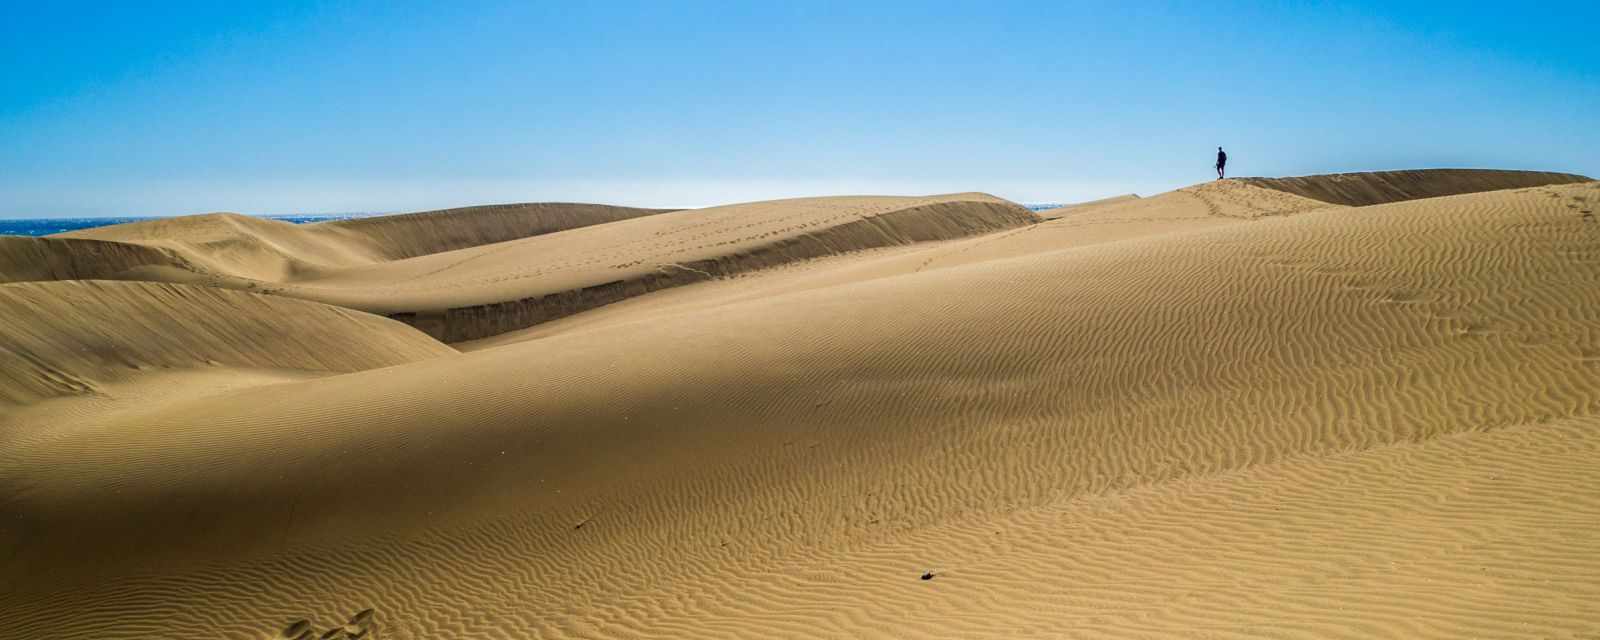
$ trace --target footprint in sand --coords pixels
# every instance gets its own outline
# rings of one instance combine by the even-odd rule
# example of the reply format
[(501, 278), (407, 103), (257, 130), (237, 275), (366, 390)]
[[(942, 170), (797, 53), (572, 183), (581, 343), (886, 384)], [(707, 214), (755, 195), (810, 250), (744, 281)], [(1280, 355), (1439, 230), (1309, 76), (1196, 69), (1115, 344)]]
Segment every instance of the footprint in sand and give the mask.
[(308, 620), (299, 620), (291, 622), (283, 630), (278, 637), (291, 640), (306, 640), (310, 638), (312, 634), (311, 626)]
[(1395, 289), (1386, 292), (1380, 299), (1384, 303), (1402, 304), (1413, 303), (1421, 301), (1422, 295), (1416, 291), (1405, 289)]
[(376, 630), (376, 624), (374, 619), (375, 609), (370, 608), (354, 614), (344, 627), (349, 639), (365, 638)]
[(369, 608), (353, 614), (345, 624), (335, 626), (318, 636), (308, 620), (295, 620), (288, 625), (277, 635), (275, 640), (375, 640), (376, 623), (375, 618), (375, 609)]

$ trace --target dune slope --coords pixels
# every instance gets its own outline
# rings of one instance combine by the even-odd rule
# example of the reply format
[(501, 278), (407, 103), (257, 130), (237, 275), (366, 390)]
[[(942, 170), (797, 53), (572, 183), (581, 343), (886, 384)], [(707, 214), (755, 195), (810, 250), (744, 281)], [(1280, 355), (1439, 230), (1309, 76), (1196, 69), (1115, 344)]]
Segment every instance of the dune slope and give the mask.
[(104, 281), (62, 281), (0, 285), (0, 359), (0, 406), (26, 404), (50, 397), (96, 393), (101, 386), (164, 371), (213, 367), (344, 372), (387, 366), (454, 353), (451, 349), (395, 321), (316, 303), (213, 288), (170, 284)]
[[(485, 206), (299, 225), (232, 213), (219, 213), (150, 220), (81, 230), (36, 239), (0, 238), (0, 282), (58, 279), (120, 279), (192, 283), (243, 289), (313, 277), (327, 272), (516, 239), (665, 212), (661, 210), (582, 204), (547, 203)], [(45, 269), (38, 264), (71, 266)]]
[(726, 206), (678, 214), (657, 210), (566, 204), (493, 206), (301, 225), (232, 214), (211, 214), (117, 225), (0, 246), (0, 282), (37, 280), (55, 277), (121, 279), (197, 284), (307, 299), (394, 317), (448, 342), (476, 339), (526, 327), (649, 292), (808, 259), (870, 249), (966, 237), (1033, 224), (1039, 218), (1020, 206), (980, 193), (917, 198), (874, 197), (814, 198)]
[(691, 309), (700, 309), (798, 291), (820, 288), (1072, 248), (1249, 223), (1270, 218), (1339, 207), (1277, 191), (1226, 181), (1200, 184), (1147, 198), (1120, 197), (1043, 211), (1043, 222), (1000, 232), (875, 252), (870, 255), (848, 256), (765, 270), (733, 281), (705, 282), (673, 290), (655, 292), (605, 307), (580, 312), (574, 316), (477, 340), (453, 343), (458, 349), (476, 350), (540, 338), (564, 332), (648, 319), (653, 321)]
[(502, 242), (594, 225), (671, 212), (667, 209), (649, 209), (591, 204), (561, 203), (524, 203), (520, 204), (487, 205), (387, 216), (357, 218), (312, 224), (313, 230), (336, 229), (349, 231), (369, 240), (388, 261)]
[(199, 269), (186, 258), (169, 249), (133, 244), (95, 240), (35, 237), (0, 236), (0, 283), (14, 282), (106, 278), (112, 279), (152, 268), (191, 272)]
[(658, 215), (340, 271), (321, 278), (274, 287), (273, 293), (310, 299), (396, 317), (448, 343), (476, 339), (523, 328), (653, 291), (805, 260), (863, 250), (974, 236), (1034, 224), (1039, 218), (1017, 205), (983, 193), (922, 197), (829, 197), (750, 203)]
[(1571, 174), (1547, 172), (1469, 169), (1426, 169), (1418, 170), (1367, 172), (1280, 178), (1237, 178), (1241, 182), (1265, 188), (1274, 189), (1329, 203), (1353, 206), (1364, 206), (1418, 199), (1489, 191), (1586, 182), (1592, 178)]
[(0, 450), (0, 512), (8, 515), (0, 567), (0, 628), (24, 637), (141, 637), (183, 628), (233, 638), (266, 638), (295, 618), (332, 622), (369, 607), (392, 637), (1383, 637), (1578, 637), (1599, 632), (1600, 518), (1600, 423), (1600, 236), (1591, 214), (1600, 184), (1590, 183), (1331, 209), (979, 261), (767, 297), (348, 375), (185, 399), (84, 425), (27, 450)]

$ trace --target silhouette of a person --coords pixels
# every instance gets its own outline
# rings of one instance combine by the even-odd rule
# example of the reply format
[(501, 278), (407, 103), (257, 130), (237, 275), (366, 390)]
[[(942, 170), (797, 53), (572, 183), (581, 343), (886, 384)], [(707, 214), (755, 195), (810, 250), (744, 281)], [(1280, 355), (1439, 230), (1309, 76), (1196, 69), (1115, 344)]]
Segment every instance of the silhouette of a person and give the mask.
[(1227, 155), (1219, 145), (1218, 149), (1215, 166), (1219, 180), (1224, 178), (1225, 174), (1225, 167), (1227, 159)]

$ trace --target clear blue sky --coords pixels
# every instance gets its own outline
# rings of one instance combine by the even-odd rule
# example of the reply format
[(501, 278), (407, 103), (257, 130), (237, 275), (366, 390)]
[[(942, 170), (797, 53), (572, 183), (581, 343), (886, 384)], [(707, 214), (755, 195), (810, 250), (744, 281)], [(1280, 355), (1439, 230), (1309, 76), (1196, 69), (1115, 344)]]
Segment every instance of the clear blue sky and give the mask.
[(560, 200), (686, 206), (809, 194), (986, 191), (1024, 202), (1082, 200), (1128, 192), (1153, 193), (1208, 179), (1215, 147), (1224, 144), (1239, 175), (1277, 175), (1440, 166), (1542, 169), (1600, 175), (1600, 3), (1424, 2), (1285, 3), (861, 2), (818, 3), (430, 2), (82, 4), (0, 1), (0, 216), (159, 215), (224, 210), (258, 213), (395, 211), (489, 202)]

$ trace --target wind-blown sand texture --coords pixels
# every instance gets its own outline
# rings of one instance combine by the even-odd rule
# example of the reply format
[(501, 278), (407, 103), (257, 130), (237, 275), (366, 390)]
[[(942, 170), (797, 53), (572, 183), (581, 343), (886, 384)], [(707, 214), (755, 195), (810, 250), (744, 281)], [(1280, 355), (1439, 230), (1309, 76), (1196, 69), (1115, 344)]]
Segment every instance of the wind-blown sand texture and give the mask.
[(1354, 206), (1363, 206), (1426, 198), (1526, 187), (1587, 182), (1591, 178), (1565, 173), (1471, 169), (1429, 169), (1421, 170), (1368, 172), (1281, 178), (1241, 178), (1240, 181), (1257, 186), (1275, 189), (1326, 202)]
[(115, 279), (193, 282), (239, 288), (314, 277), (324, 272), (495, 243), (666, 212), (658, 209), (640, 209), (603, 205), (557, 203), (492, 205), (371, 218), (360, 218), (299, 225), (227, 212), (153, 220), (73, 231), (42, 238), (0, 237), (0, 282), (64, 279)]
[(437, 357), (455, 351), (400, 323), (359, 312), (305, 301), (198, 286), (114, 281), (60, 281), (0, 285), (0, 303), (7, 321), (0, 328), (0, 342), (6, 349), (7, 365), (0, 373), (0, 404), (23, 404), (53, 396), (95, 394), (101, 385), (163, 370), (216, 367), (345, 373)]
[[(241, 356), (234, 365), (311, 372), (159, 393), (154, 399), (59, 396), (0, 415), (0, 637), (276, 637), (296, 619), (327, 629), (370, 607), (382, 638), (1465, 637), (1585, 638), (1600, 634), (1600, 228), (1593, 214), (1600, 183), (1559, 184), (1351, 207), (1230, 180), (1145, 198), (1096, 204), (974, 235), (906, 231), (871, 211), (909, 209), (869, 199), (778, 201), (709, 211), (708, 226), (821, 220), (802, 235), (762, 226), (694, 242), (674, 243), (656, 234), (693, 234), (695, 211), (664, 214), (549, 235), (578, 234), (601, 267), (562, 266), (583, 255), (520, 240), (438, 282), (460, 286), (495, 271), (546, 274), (567, 288), (620, 261), (756, 255), (764, 232), (823, 244), (827, 227), (863, 224), (904, 242), (827, 241), (827, 248), (724, 273), (464, 344), (458, 354), (400, 325), (350, 311), (338, 321), (381, 337), (351, 340), (337, 367), (291, 354), (269, 363)], [(998, 199), (934, 197), (938, 224), (961, 230), (991, 225), (1011, 207)], [(251, 323), (293, 322), (328, 305), (221, 291)], [(396, 295), (421, 295), (432, 268), (376, 266), (339, 277), (395, 282)], [(183, 322), (167, 327), (164, 340), (193, 340), (194, 362), (227, 332)], [(46, 283), (2, 286), (40, 296), (51, 287), (147, 287), (186, 300), (196, 288), (154, 284)], [(615, 250), (602, 251), (604, 228), (616, 225)]]
[[(512, 239), (495, 207), (325, 223), (305, 227), (225, 213), (76, 231), (74, 238), (114, 241), (173, 254), (173, 261), (130, 270), (117, 263), (117, 273), (85, 275), (73, 267), (52, 269), (72, 277), (101, 277), (208, 284), (320, 301), (393, 317), (449, 342), (477, 339), (529, 326), (652, 291), (795, 261), (855, 251), (968, 236), (1033, 224), (1039, 218), (1017, 205), (981, 193), (917, 198), (873, 197), (802, 199), (726, 206), (692, 211), (621, 216), (597, 205), (560, 205), (558, 224), (549, 223), (550, 212), (513, 211), (514, 220), (540, 220), (539, 232)], [(573, 222), (605, 215), (624, 218), (598, 226)], [(55, 242), (69, 258), (79, 245), (52, 238), (32, 243)], [(465, 216), (464, 232), (444, 231), (453, 215)]]

